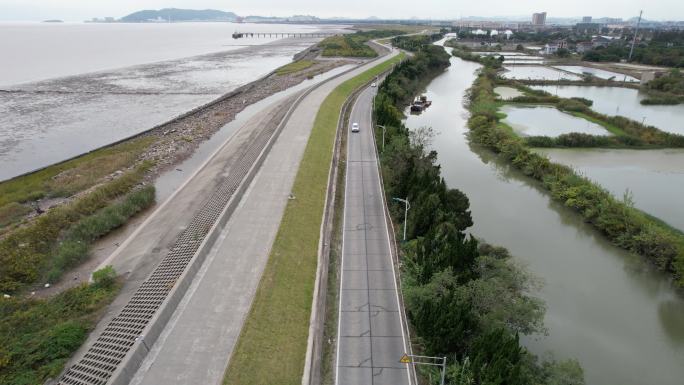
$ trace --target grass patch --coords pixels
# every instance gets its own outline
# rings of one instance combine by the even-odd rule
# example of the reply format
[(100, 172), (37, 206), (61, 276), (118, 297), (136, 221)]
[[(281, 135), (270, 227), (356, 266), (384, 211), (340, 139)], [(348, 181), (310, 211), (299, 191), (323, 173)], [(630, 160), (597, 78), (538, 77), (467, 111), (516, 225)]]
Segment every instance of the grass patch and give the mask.
[(279, 75), (286, 75), (301, 71), (305, 69), (309, 68), (315, 64), (315, 62), (311, 60), (300, 60), (298, 61), (292, 62), (288, 64), (277, 69), (276, 72)]
[(597, 124), (603, 127), (608, 131), (617, 136), (624, 136), (624, 137), (628, 136), (626, 132), (617, 126), (609, 123), (600, 119), (593, 117), (581, 112), (567, 111), (572, 115), (586, 120)]
[(150, 164), (145, 162), (141, 166), (95, 189), (91, 192), (66, 205), (54, 208), (30, 223), (10, 233), (0, 241), (0, 292), (13, 292), (43, 277), (47, 269), (51, 267), (51, 261), (61, 236), (67, 230), (83, 219), (92, 215), (128, 193), (141, 181)]
[(376, 57), (377, 53), (365, 43), (373, 39), (388, 37), (405, 33), (398, 30), (374, 30), (362, 32), (358, 32), (341, 36), (332, 36), (325, 39), (318, 44), (322, 49), (322, 56), (327, 57)]
[(90, 246), (94, 241), (126, 223), (130, 218), (139, 212), (151, 206), (155, 200), (155, 186), (147, 186), (143, 188), (133, 191), (125, 196), (121, 201), (110, 205), (92, 215), (80, 220), (69, 229), (53, 253), (54, 256), (51, 261), (52, 266), (47, 275), (47, 282), (57, 282), (66, 269), (76, 266), (87, 258)]
[(104, 272), (105, 279), (98, 280), (97, 284), (85, 284), (68, 290), (52, 298), (41, 300), (16, 298), (4, 299), (0, 298), (0, 358), (0, 383), (10, 385), (42, 384), (49, 378), (55, 378), (61, 371), (71, 355), (79, 348), (95, 325), (102, 309), (112, 301), (120, 287), (111, 276), (112, 270)]
[(0, 208), (11, 203), (21, 203), (39, 199), (43, 197), (68, 196), (93, 186), (102, 177), (120, 169), (131, 166), (142, 152), (155, 140), (151, 137), (141, 137), (113, 146), (101, 149), (68, 161), (48, 167), (42, 170), (6, 181), (0, 183)]
[(32, 211), (32, 209), (24, 205), (14, 202), (9, 203), (0, 207), (0, 228), (16, 223), (28, 213)]
[(354, 90), (389, 68), (403, 57), (398, 56), (374, 67), (338, 86), (323, 102), (315, 120), (293, 187), (293, 193), (297, 198), (288, 202), (265, 270), (224, 379), (223, 384), (300, 384), (303, 372), (317, 260), (318, 243), (327, 185), (327, 181), (338, 120), (342, 105)]

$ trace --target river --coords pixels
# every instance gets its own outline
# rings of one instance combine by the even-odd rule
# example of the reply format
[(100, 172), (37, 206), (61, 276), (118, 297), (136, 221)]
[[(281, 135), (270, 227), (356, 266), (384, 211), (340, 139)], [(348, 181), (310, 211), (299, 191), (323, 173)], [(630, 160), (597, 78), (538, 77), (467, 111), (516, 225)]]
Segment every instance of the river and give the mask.
[(450, 68), (430, 83), (425, 92), (433, 105), (420, 115), (409, 115), (405, 124), (412, 129), (430, 125), (437, 133), (431, 145), (437, 152), (443, 175), (448, 186), (462, 190), (470, 199), (474, 225), (471, 232), (491, 243), (507, 247), (517, 259), (546, 283), (536, 294), (547, 302), (546, 322), (549, 336), (523, 336), (522, 341), (532, 352), (541, 355), (550, 350), (558, 359), (577, 358), (583, 367), (588, 385), (641, 385), (645, 384), (680, 385), (684, 374), (684, 299), (673, 290), (666, 275), (654, 270), (648, 263), (613, 246), (570, 210), (552, 201), (549, 195), (536, 183), (498, 160), (491, 152), (470, 144), (466, 138), (468, 113), (463, 104), (465, 91), (472, 83), (478, 64), (452, 57)]
[(303, 32), (341, 27), (218, 23), (102, 24), (0, 23), (0, 50), (3, 54), (0, 69), (0, 126), (0, 181), (61, 161), (135, 134), (162, 123), (250, 82), (291, 61), (293, 55), (303, 50), (320, 39), (231, 38), (232, 31), (262, 31)]

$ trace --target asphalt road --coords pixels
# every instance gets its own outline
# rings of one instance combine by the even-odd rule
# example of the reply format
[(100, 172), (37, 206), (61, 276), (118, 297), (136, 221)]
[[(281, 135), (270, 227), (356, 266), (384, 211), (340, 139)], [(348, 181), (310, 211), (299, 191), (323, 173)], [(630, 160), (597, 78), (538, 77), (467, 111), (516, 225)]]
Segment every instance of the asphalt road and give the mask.
[[(388, 230), (384, 210), (385, 206), (381, 188), (371, 120), (372, 101), (377, 88), (367, 88), (359, 96), (351, 111), (348, 141), (342, 255), (342, 265), (339, 312), (336, 385), (399, 385), (411, 383), (407, 365), (398, 362), (406, 350), (407, 343), (403, 327)], [(352, 133), (350, 128), (353, 121), (360, 124), (360, 132)]]
[[(276, 234), (317, 113), (325, 97), (339, 84), (377, 64), (377, 62), (364, 65), (352, 72), (326, 82), (303, 99), (290, 117), (247, 192), (242, 196), (240, 205), (232, 215), (196, 277), (164, 330), (137, 372), (131, 384), (221, 384), (223, 375), (239, 336), (245, 318), (249, 310)], [(259, 120), (255, 118), (254, 125), (260, 125)]]

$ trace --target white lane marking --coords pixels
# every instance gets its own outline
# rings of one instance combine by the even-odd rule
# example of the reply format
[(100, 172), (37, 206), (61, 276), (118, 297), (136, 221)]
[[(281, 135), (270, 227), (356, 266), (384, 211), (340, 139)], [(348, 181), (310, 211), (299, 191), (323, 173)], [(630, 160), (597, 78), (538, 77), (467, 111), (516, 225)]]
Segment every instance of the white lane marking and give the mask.
[[(387, 218), (386, 205), (384, 193), (380, 180), (379, 171), (379, 159), (377, 150), (377, 146), (375, 142), (375, 134), (373, 129), (373, 137), (372, 135), (374, 150), (375, 166), (375, 171), (377, 173), (377, 179), (385, 217), (383, 221), (383, 225), (385, 229), (389, 251), (389, 257), (393, 275), (393, 281), (395, 289), (395, 296), (399, 313), (403, 344), (405, 348), (409, 348), (407, 344), (404, 326), (407, 326), (407, 320), (404, 319), (403, 314), (403, 309), (400, 302), (395, 270), (394, 261), (392, 257), (392, 251), (391, 242), (389, 234), (389, 229), (387, 225)], [(373, 98), (371, 99), (370, 118), (370, 123), (373, 124), (372, 116), (373, 104)], [(408, 384), (411, 385), (412, 381), (411, 380), (410, 372), (407, 365), (407, 376)], [(404, 353), (411, 353), (409, 352), (401, 352)]]
[(341, 323), (343, 291), (342, 289), (344, 270), (344, 254), (345, 246), (347, 209), (346, 207), (348, 199), (347, 200), (348, 188), (347, 190), (349, 172), (350, 138), (351, 138), (349, 126), (344, 127), (347, 131), (347, 135), (345, 167), (345, 191), (343, 209), (343, 227), (342, 229), (343, 233), (342, 246), (340, 258), (340, 269), (339, 290), (338, 319), (338, 326), (336, 355), (335, 384), (339, 384), (339, 372), (340, 350), (341, 342), (340, 338), (341, 332)]

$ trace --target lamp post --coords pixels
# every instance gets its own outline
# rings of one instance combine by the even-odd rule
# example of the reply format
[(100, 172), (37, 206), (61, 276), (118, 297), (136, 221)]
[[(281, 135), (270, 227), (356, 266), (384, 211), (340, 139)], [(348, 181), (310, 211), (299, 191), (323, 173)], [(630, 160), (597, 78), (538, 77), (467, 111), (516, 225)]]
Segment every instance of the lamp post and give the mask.
[(385, 133), (386, 127), (383, 125), (378, 125), (376, 126), (382, 128), (383, 132), (382, 130), (382, 151), (384, 154), (385, 142)]
[(408, 199), (397, 198), (395, 197), (394, 196), (393, 200), (401, 202), (405, 204), (405, 215), (404, 222), (403, 237), (403, 241), (406, 241), (406, 236), (407, 218), (407, 214), (410, 207), (410, 205)]

